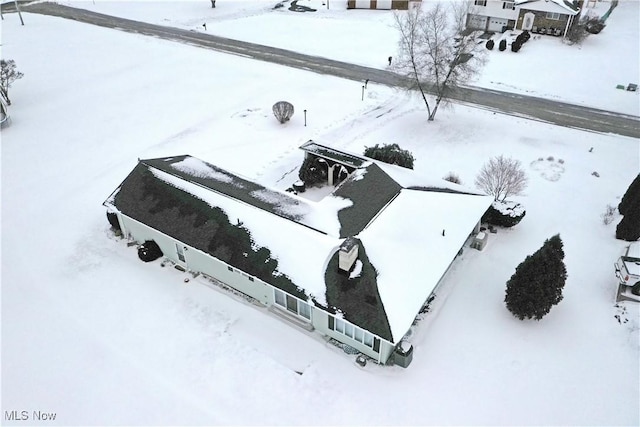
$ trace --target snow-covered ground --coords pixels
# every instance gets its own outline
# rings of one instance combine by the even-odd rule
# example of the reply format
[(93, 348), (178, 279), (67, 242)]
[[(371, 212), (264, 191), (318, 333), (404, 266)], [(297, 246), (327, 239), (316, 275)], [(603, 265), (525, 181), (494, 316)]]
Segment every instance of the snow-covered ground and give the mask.
[[(33, 419), (34, 411), (56, 413), (56, 420), (45, 425), (343, 424), (639, 425), (639, 305), (614, 303), (616, 284), (612, 265), (626, 244), (613, 238), (617, 220), (605, 227), (600, 217), (609, 203), (615, 206), (640, 167), (638, 139), (577, 131), (459, 106), (441, 112), (431, 124), (420, 101), (387, 87), (369, 84), (364, 102), (360, 98), (360, 84), (179, 44), (43, 16), (26, 14), (23, 28), (16, 15), (7, 15), (2, 23), (2, 57), (14, 59), (25, 76), (11, 87), (13, 125), (2, 131), (2, 425), (46, 424)], [(171, 268), (139, 262), (135, 248), (111, 236), (102, 203), (140, 159), (187, 153), (280, 190), (292, 184), (303, 155), (297, 147), (309, 139), (320, 139), (356, 153), (376, 143), (396, 142), (415, 153), (417, 172), (438, 178), (453, 170), (467, 186), (489, 156), (504, 154), (521, 160), (531, 180), (526, 195), (515, 199), (527, 207), (527, 215), (517, 227), (491, 236), (485, 251), (466, 250), (449, 275), (431, 311), (413, 330), (414, 360), (409, 368), (356, 365), (353, 357), (235, 296)], [(503, 307), (505, 283), (520, 262), (558, 232), (565, 243), (568, 277), (563, 300), (540, 322), (520, 322)], [(601, 38), (614, 30), (615, 18), (629, 36), (615, 43), (637, 43), (637, 2), (621, 2)], [(287, 99), (297, 111), (288, 124), (280, 126), (270, 111), (274, 102)], [(239, 22), (248, 19), (239, 2), (218, 1), (215, 11), (205, 1), (187, 5), (206, 9), (202, 16), (235, 5)], [(539, 70), (529, 69), (525, 79), (540, 94), (547, 90)], [(318, 48), (334, 39), (300, 33), (288, 34)], [(637, 49), (623, 57), (618, 72), (637, 69)], [(594, 47), (598, 67), (619, 53)], [(7, 420), (7, 411), (27, 411), (28, 423)], [(589, 68), (578, 75), (594, 88), (599, 74)], [(121, 3), (111, 8), (125, 16), (141, 4)], [(604, 92), (583, 95), (609, 109)], [(379, 12), (359, 11), (354, 16), (381, 18)], [(259, 27), (260, 15), (244, 27), (249, 32)], [(302, 123), (302, 110), (307, 108), (307, 127)], [(295, 20), (306, 14), (282, 13)], [(564, 99), (569, 93), (548, 91)], [(338, 20), (326, 13), (318, 19)]]
[[(298, 4), (315, 8), (316, 12), (290, 12), (287, 6), (277, 9), (273, 7), (278, 1), (254, 0), (236, 1), (220, 0), (214, 10), (206, 0), (182, 2), (166, 1), (146, 1), (128, 2), (124, 8), (122, 2), (97, 0), (93, 2), (67, 0), (60, 3), (108, 14), (163, 25), (178, 27), (281, 48), (377, 68), (386, 68), (388, 55), (394, 56), (397, 49), (397, 31), (394, 27), (393, 11), (346, 10), (346, 0), (300, 0)], [(623, 0), (607, 21), (607, 27), (600, 35), (588, 37), (582, 46), (569, 46), (562, 43), (561, 38), (550, 36), (535, 36), (516, 54), (509, 51), (501, 52), (496, 49), (488, 53), (488, 62), (481, 75), (473, 84), (481, 87), (554, 99), (640, 116), (640, 99), (637, 93), (616, 89), (617, 85), (640, 82), (640, 2), (633, 0)], [(600, 16), (609, 9), (610, 1), (598, 1), (595, 7), (586, 7), (586, 14)]]

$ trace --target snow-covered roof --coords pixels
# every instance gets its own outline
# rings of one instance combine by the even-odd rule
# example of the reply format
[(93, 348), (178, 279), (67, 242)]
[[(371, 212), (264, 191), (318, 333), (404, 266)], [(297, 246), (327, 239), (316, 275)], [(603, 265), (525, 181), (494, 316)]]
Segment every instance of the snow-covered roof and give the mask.
[(640, 259), (640, 242), (636, 241), (638, 242), (631, 242), (627, 249), (626, 254), (627, 257), (636, 258)]
[(376, 164), (368, 162), (365, 167), (358, 169), (337, 187), (332, 195), (341, 199), (351, 200), (352, 204), (338, 212), (338, 216), (340, 223), (340, 237), (354, 236), (361, 232), (384, 208), (390, 202), (398, 195), (402, 187), (390, 177)]
[(339, 210), (351, 205), (350, 201), (338, 196), (329, 196), (316, 203), (297, 196), (293, 194), (265, 187), (252, 181), (196, 158), (186, 155), (165, 158), (142, 160), (142, 163), (169, 174), (198, 185), (228, 197), (314, 229), (332, 236), (338, 236), (340, 232), (340, 225), (337, 214)]
[(515, 5), (525, 9), (548, 12), (553, 12), (571, 15), (576, 15), (580, 10), (579, 6), (572, 1), (568, 0), (515, 0)]
[[(395, 172), (402, 182), (424, 186), (406, 188), (400, 184), (385, 171), (402, 168), (366, 161), (330, 195), (318, 202), (313, 202), (289, 193), (267, 188), (213, 165), (187, 155), (141, 161), (104, 204), (109, 208), (117, 210), (199, 250), (209, 253), (208, 245), (213, 235), (195, 225), (199, 214), (206, 218), (212, 208), (221, 208), (231, 224), (242, 224), (250, 233), (253, 245), (268, 248), (272, 257), (278, 261), (276, 274), (286, 275), (300, 289), (321, 304), (327, 306), (325, 275), (327, 266), (346, 238), (359, 238), (378, 276), (373, 279), (373, 293), (376, 286), (382, 305), (382, 318), (388, 320), (388, 328), (368, 328), (374, 325), (358, 324), (365, 329), (382, 331), (380, 337), (397, 343), (406, 332), (420, 309), (491, 202), (491, 197), (462, 192), (463, 187), (443, 181), (430, 185), (423, 180), (410, 177), (411, 171)], [(356, 296), (346, 301), (353, 311), (359, 310)], [(190, 203), (189, 215), (181, 213), (179, 203)], [(168, 188), (173, 201), (162, 203)], [(381, 319), (373, 313), (372, 318)]]
[(312, 140), (309, 141), (299, 147), (304, 151), (316, 155), (320, 157), (336, 161), (337, 162), (355, 168), (362, 166), (367, 160), (357, 155), (340, 150), (337, 150), (331, 147), (319, 143)]
[(490, 197), (473, 195), (403, 189), (400, 194), (359, 237), (367, 251), (369, 259), (378, 271), (377, 283), (379, 292), (390, 326), (394, 342), (398, 342), (411, 326), (417, 313), (436, 286), (483, 214), (493, 201)]
[[(154, 200), (146, 195), (144, 191), (151, 191), (145, 185), (145, 180), (152, 180), (154, 185), (158, 184), (179, 190), (181, 200), (190, 197), (205, 202), (207, 206), (220, 208), (228, 217), (231, 224), (241, 224), (250, 231), (253, 245), (268, 248), (272, 257), (278, 261), (278, 272), (286, 275), (299, 287), (321, 304), (325, 303), (324, 273), (328, 260), (338, 249), (342, 241), (335, 236), (329, 235), (280, 215), (261, 206), (252, 205), (241, 198), (233, 197), (178, 174), (170, 173), (173, 164), (194, 166), (196, 162), (181, 163), (186, 159), (198, 160), (187, 156), (181, 156), (162, 159), (142, 160), (109, 199), (104, 203), (109, 207), (191, 246), (208, 253), (208, 243), (212, 237), (205, 227), (193, 227), (194, 217), (176, 212), (171, 208), (158, 210), (158, 203), (162, 203), (162, 195), (156, 195)], [(243, 183), (219, 168), (212, 169), (203, 161), (198, 168), (187, 171), (179, 166), (183, 173), (194, 173), (204, 179), (215, 179), (230, 185)], [(324, 204), (324, 209), (318, 208), (322, 215), (332, 215), (337, 224), (336, 209)], [(163, 164), (165, 171), (150, 164)], [(256, 191), (252, 187), (244, 190)]]

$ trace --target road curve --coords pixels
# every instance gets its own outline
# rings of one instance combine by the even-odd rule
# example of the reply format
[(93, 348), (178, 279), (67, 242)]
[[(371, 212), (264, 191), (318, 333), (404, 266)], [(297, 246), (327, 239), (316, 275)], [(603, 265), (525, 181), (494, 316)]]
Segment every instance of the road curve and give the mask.
[[(59, 17), (118, 30), (145, 35), (238, 55), (291, 67), (358, 81), (369, 81), (396, 87), (406, 87), (409, 82), (401, 76), (392, 72), (304, 54), (287, 50), (245, 42), (188, 30), (145, 23), (52, 3), (34, 3), (20, 7), (23, 11)], [(535, 97), (475, 87), (458, 88), (451, 98), (461, 103), (505, 114), (537, 120), (561, 126), (596, 132), (616, 134), (640, 139), (640, 117), (613, 112)]]

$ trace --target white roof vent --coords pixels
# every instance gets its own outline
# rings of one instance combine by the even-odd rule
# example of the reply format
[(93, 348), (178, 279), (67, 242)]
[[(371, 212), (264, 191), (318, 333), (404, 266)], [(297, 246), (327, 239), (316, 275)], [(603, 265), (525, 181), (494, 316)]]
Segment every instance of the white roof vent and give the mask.
[(339, 251), (339, 271), (349, 272), (353, 267), (356, 260), (358, 256), (358, 248), (359, 246), (357, 240), (352, 237), (348, 237), (341, 245)]

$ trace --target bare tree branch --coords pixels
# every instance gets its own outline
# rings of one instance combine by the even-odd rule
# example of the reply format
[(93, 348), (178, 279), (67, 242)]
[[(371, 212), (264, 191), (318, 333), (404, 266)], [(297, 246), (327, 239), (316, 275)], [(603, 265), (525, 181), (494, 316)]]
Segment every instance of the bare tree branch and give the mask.
[[(430, 121), (433, 120), (440, 104), (447, 104), (450, 95), (455, 88), (463, 84), (478, 74), (485, 61), (485, 53), (481, 43), (476, 40), (476, 33), (465, 30), (466, 16), (470, 6), (470, 2), (438, 3), (431, 5), (422, 3), (407, 12), (396, 12), (395, 17), (396, 27), (400, 33), (399, 56), (395, 64), (395, 70), (415, 83), (409, 89), (419, 89), (426, 106)], [(426, 97), (427, 92), (436, 96), (435, 105), (431, 106)]]
[(528, 179), (524, 171), (522, 170), (520, 161), (500, 155), (491, 159), (484, 165), (476, 178), (475, 185), (486, 193), (494, 197), (494, 201), (500, 201), (504, 202), (509, 196), (522, 194), (528, 183)]

